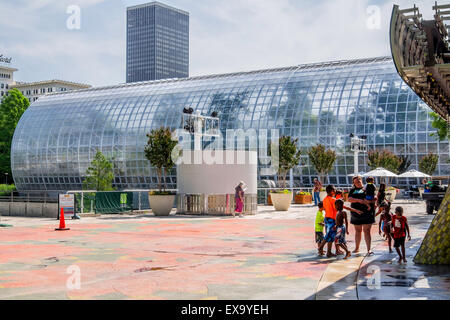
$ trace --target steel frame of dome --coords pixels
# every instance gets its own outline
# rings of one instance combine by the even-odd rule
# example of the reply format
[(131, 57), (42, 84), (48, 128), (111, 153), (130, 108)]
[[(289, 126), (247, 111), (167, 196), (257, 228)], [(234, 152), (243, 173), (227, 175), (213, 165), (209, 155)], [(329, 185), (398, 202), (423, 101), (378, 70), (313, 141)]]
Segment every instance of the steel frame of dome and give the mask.
[[(87, 169), (98, 150), (111, 157), (115, 168), (115, 186), (119, 189), (148, 189), (156, 187), (156, 172), (145, 158), (144, 149), (147, 142), (146, 134), (155, 129), (164, 126), (176, 129), (180, 126), (183, 108), (191, 108), (206, 116), (217, 110), (222, 133), (229, 129), (280, 130), (280, 135), (299, 137), (299, 146), (303, 151), (318, 143), (335, 150), (339, 156), (328, 180), (323, 182), (347, 187), (350, 183), (348, 175), (353, 172), (354, 155), (351, 151), (350, 133), (368, 137), (368, 149), (388, 149), (400, 155), (408, 155), (417, 169), (420, 158), (432, 151), (441, 155), (437, 173), (441, 175), (450, 174), (450, 165), (446, 162), (450, 155), (449, 144), (429, 135), (433, 132), (429, 114), (431, 110), (399, 77), (390, 57), (374, 58), (298, 65), (293, 67), (130, 84), (45, 95), (30, 106), (19, 122), (14, 135), (11, 155), (14, 180), (18, 190), (80, 190)], [(300, 166), (294, 170), (294, 184), (300, 186), (310, 186), (317, 174), (311, 166)], [(166, 181), (170, 189), (176, 189), (176, 175), (173, 170)], [(359, 160), (361, 170), (369, 171), (362, 155)], [(275, 177), (259, 175), (259, 180), (270, 180)], [(307, 163), (308, 159), (305, 155), (301, 161)]]

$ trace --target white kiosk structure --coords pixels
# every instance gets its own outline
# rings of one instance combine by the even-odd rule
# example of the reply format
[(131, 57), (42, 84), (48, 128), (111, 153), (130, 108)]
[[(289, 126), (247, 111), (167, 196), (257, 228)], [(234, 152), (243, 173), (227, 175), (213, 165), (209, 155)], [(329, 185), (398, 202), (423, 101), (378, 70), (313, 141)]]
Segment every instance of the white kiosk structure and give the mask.
[(234, 150), (211, 150), (203, 149), (203, 137), (220, 137), (219, 128), (221, 123), (217, 117), (207, 117), (184, 110), (182, 126), (184, 133), (194, 138), (194, 150), (183, 150), (180, 162), (177, 166), (177, 186), (178, 190), (177, 201), (177, 214), (208, 215), (231, 215), (235, 209), (235, 189), (241, 181), (245, 182), (244, 214), (257, 214), (257, 176), (258, 160), (256, 151)]

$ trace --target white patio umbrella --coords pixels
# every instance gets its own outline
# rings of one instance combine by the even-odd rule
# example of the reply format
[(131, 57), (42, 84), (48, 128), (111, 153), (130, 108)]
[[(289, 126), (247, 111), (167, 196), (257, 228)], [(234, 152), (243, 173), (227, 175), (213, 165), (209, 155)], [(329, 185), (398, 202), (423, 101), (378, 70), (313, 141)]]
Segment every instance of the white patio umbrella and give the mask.
[(391, 184), (390, 183), (390, 178), (394, 178), (399, 176), (398, 175), (386, 169), (382, 168), (378, 168), (374, 170), (367, 173), (362, 176), (365, 177), (371, 177), (386, 178), (384, 179), (387, 185)]
[(360, 172), (356, 174), (349, 174), (348, 177), (361, 176), (362, 176), (366, 173), (362, 172)]
[(382, 177), (391, 178), (398, 177), (398, 175), (386, 169), (382, 168), (378, 168), (374, 170), (367, 173), (362, 176), (365, 177)]
[(404, 173), (398, 176), (400, 178), (431, 178), (431, 176), (416, 170), (411, 170), (409, 171)]

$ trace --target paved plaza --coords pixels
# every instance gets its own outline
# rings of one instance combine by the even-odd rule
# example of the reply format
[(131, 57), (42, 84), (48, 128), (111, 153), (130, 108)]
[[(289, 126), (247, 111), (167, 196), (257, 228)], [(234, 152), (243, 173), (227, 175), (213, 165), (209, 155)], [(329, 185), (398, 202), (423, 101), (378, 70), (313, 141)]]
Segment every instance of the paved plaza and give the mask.
[[(407, 244), (409, 265), (398, 265), (396, 254), (388, 254), (387, 246), (378, 234), (378, 227), (373, 228), (375, 256), (366, 258), (364, 241), (361, 247), (363, 252), (344, 262), (341, 257), (330, 259), (318, 256), (314, 236), (314, 221), (316, 208), (312, 206), (293, 206), (289, 212), (274, 212), (273, 207), (260, 207), (257, 215), (243, 218), (217, 217), (206, 218), (173, 216), (166, 218), (156, 218), (151, 215), (109, 215), (66, 222), (71, 231), (55, 232), (59, 221), (43, 218), (2, 217), (1, 223), (14, 226), (9, 228), (0, 228), (0, 299), (217, 299), (245, 300), (284, 299), (288, 300), (381, 299), (450, 299), (450, 267), (418, 267), (411, 262), (433, 217), (426, 215), (424, 203), (400, 203), (394, 205), (402, 205), (410, 222), (413, 239)], [(371, 273), (378, 267), (380, 283), (376, 289), (372, 288)], [(349, 247), (354, 248), (354, 230), (350, 226)], [(80, 287), (74, 287), (76, 276), (79, 270)]]

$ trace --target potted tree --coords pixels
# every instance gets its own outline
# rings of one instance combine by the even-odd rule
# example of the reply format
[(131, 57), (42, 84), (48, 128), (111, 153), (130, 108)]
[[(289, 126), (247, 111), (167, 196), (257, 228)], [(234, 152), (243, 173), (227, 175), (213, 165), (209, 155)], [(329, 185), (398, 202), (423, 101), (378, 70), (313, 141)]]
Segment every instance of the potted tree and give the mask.
[[(331, 171), (335, 162), (337, 158), (336, 152), (332, 150), (327, 150), (324, 145), (319, 144), (319, 145), (312, 147), (308, 152), (309, 159), (318, 174), (321, 181), (324, 181), (324, 177)], [(327, 195), (325, 188), (320, 189), (320, 199), (323, 201)]]
[[(398, 175), (402, 167), (404, 167), (408, 164), (403, 163), (409, 161), (397, 156), (392, 152), (388, 150), (373, 150), (369, 151), (367, 164), (370, 169), (374, 170), (378, 168), (383, 168), (392, 172)], [(392, 179), (388, 177), (383, 179), (382, 181), (385, 182), (388, 187)], [(393, 191), (398, 192), (394, 188), (389, 191)], [(387, 189), (386, 194), (390, 193)]]
[(149, 160), (151, 165), (157, 170), (158, 180), (158, 191), (149, 192), (149, 199), (150, 205), (155, 216), (169, 216), (172, 210), (176, 195), (176, 193), (168, 192), (166, 190), (166, 173), (173, 168), (175, 164), (172, 158), (172, 152), (177, 144), (177, 141), (173, 140), (171, 131), (169, 128), (161, 127), (160, 129), (154, 130), (149, 134), (147, 134), (148, 142), (145, 151), (145, 157)]
[(396, 199), (398, 192), (399, 194), (399, 189), (398, 189), (394, 187), (388, 187), (385, 192), (386, 194), (386, 199), (391, 202), (392, 202)]
[(278, 176), (284, 190), (270, 193), (271, 199), (276, 211), (288, 211), (290, 207), (293, 200), (293, 196), (292, 192), (286, 189), (286, 181), (287, 173), (297, 165), (300, 161), (301, 155), (301, 151), (297, 148), (298, 140), (287, 136), (280, 137), (279, 146), (279, 152), (278, 156), (279, 164)]
[(429, 153), (429, 154), (421, 159), (419, 163), (419, 169), (420, 171), (425, 173), (428, 175), (433, 176), (434, 173), (438, 165), (439, 161), (439, 156), (435, 154), (431, 153)]

